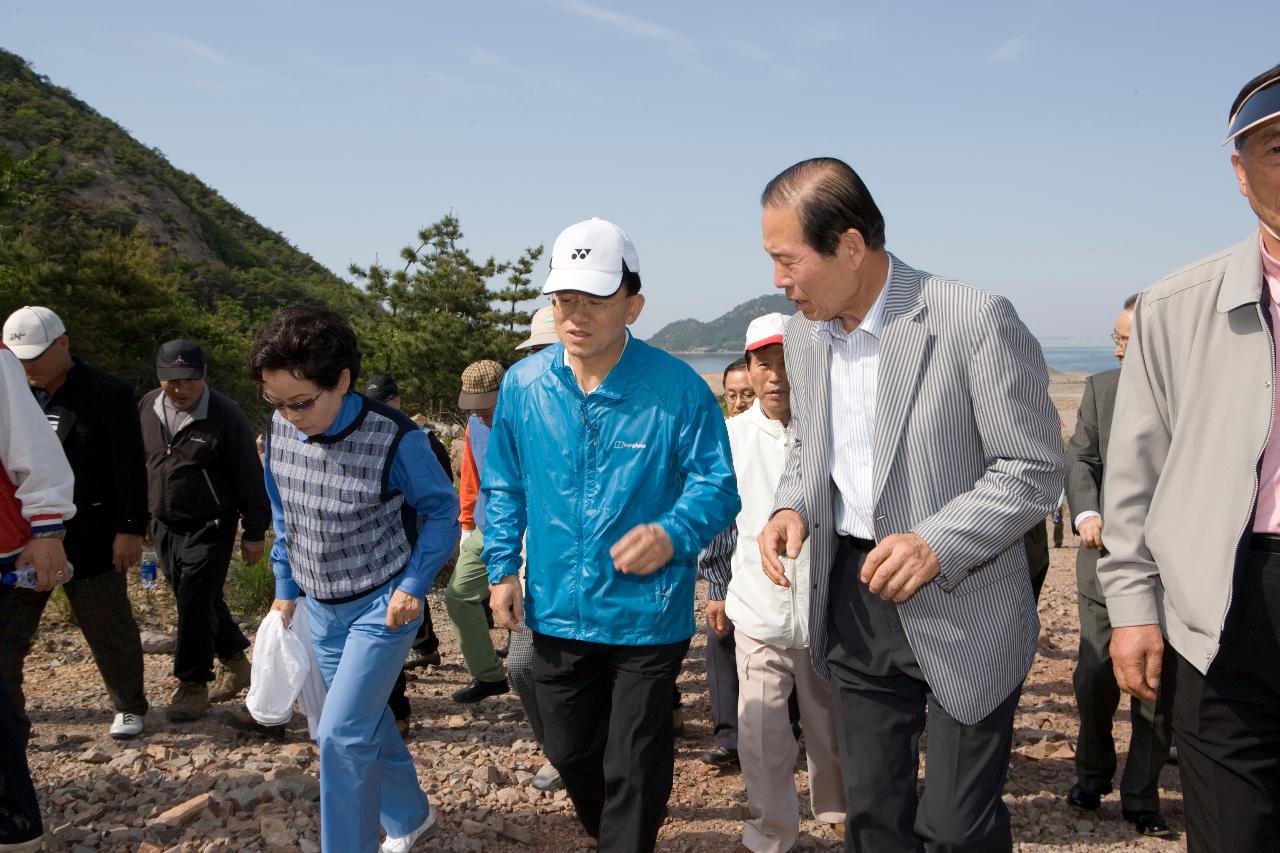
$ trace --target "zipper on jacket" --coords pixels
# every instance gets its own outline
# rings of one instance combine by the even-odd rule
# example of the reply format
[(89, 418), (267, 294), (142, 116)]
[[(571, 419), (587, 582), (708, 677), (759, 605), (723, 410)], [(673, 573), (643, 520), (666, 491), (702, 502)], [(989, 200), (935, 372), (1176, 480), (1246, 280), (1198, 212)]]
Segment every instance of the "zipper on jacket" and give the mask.
[(587, 401), (584, 396), (580, 403), (582, 434), (579, 443), (580, 458), (579, 471), (579, 500), (577, 526), (577, 559), (578, 589), (574, 601), (576, 626), (582, 626), (582, 600), (585, 582), (585, 557), (583, 532), (585, 528), (585, 518), (587, 495), (586, 471), (588, 450), (587, 445), (588, 437)]
[(214, 500), (216, 506), (220, 507), (221, 503), (220, 499), (213, 485), (207, 469), (202, 469), (201, 471), (209, 490)]
[[(1263, 306), (1258, 303), (1257, 308), (1260, 321), (1267, 336), (1271, 370), (1268, 380), (1268, 385), (1271, 390), (1271, 397), (1268, 416), (1269, 420), (1267, 432), (1262, 448), (1255, 461), (1253, 496), (1249, 505), (1256, 509), (1256, 503), (1260, 489), (1260, 473), (1259, 468), (1268, 445), (1274, 428), (1275, 402), (1276, 390), (1275, 386), (1276, 368), (1275, 343), (1274, 334), (1268, 317), (1263, 314)], [(1248, 531), (1249, 521), (1254, 516), (1252, 512), (1245, 520), (1237, 540), (1236, 552), (1232, 556), (1232, 582), (1229, 586), (1227, 604), (1220, 621), (1218, 641), (1219, 649), (1234, 596), (1234, 569), (1240, 556), (1240, 551)], [(1216, 649), (1206, 661), (1206, 673), (1216, 655)]]

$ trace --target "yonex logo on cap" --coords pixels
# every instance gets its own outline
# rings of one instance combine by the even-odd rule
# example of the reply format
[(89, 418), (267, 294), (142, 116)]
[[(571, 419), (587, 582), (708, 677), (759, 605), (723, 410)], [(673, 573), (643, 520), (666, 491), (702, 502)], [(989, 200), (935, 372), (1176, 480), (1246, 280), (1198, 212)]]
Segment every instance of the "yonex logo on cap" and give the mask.
[(18, 341), (24, 339), (27, 333), (20, 331), (14, 331), (9, 335), (9, 340), (14, 341)]
[(585, 249), (575, 249), (570, 256), (572, 260), (584, 259), (591, 253), (591, 248)]
[(181, 354), (172, 361), (172, 366), (184, 366), (188, 363), (182, 358)]

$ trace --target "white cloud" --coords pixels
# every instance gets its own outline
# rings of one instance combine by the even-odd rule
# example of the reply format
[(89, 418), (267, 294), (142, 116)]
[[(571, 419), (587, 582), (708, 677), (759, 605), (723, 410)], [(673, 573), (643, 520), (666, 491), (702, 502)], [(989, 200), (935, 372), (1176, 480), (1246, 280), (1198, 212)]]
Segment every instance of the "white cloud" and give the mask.
[(991, 50), (987, 55), (987, 61), (995, 63), (1007, 63), (1014, 62), (1030, 49), (1030, 43), (1026, 35), (1017, 35), (1004, 41)]

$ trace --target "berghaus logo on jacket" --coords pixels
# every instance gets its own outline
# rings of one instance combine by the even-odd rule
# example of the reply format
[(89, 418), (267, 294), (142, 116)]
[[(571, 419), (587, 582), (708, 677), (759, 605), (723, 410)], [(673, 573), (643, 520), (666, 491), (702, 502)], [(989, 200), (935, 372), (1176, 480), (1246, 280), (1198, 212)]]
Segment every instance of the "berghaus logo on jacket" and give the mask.
[(620, 440), (616, 440), (613, 446), (615, 450), (624, 449), (646, 449), (647, 445), (642, 442), (625, 442)]

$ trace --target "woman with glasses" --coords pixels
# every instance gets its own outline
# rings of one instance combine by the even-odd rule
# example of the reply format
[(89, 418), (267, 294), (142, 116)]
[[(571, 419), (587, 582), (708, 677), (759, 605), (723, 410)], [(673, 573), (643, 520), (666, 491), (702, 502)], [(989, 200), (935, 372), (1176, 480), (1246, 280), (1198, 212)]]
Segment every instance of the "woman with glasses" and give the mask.
[[(436, 817), (418, 783), (414, 766), (386, 703), (422, 618), (425, 594), (459, 538), (458, 501), (423, 432), (403, 413), (353, 392), (361, 358), (355, 335), (345, 318), (326, 308), (302, 307), (278, 311), (257, 333), (250, 356), (250, 373), (275, 411), (267, 435), (264, 467), (276, 538), (271, 555), (277, 595), (273, 607), (288, 625), (303, 593), (313, 650), (329, 691), (317, 732), (320, 760), (322, 847), (327, 851), (402, 853), (437, 831)], [(379, 848), (379, 826), (388, 836)]]

